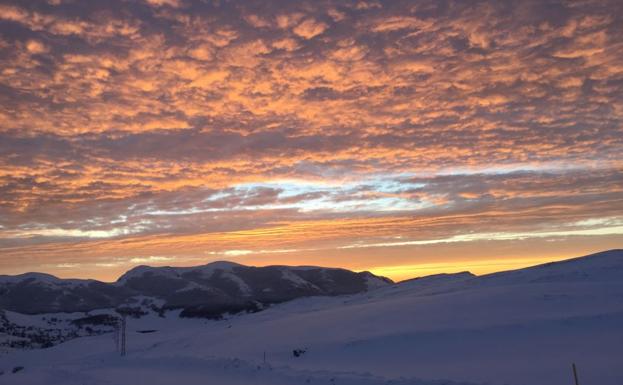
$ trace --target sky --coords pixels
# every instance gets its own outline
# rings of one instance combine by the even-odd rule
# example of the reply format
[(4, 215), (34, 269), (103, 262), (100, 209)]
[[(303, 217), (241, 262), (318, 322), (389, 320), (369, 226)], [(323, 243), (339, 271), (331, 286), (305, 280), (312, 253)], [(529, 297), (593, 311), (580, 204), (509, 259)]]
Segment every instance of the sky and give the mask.
[(333, 266), (375, 272), (397, 280), (428, 274), (468, 270), (481, 274), (623, 247), (623, 9), (619, 1), (418, 1), (265, 1), (113, 0), (104, 2), (69, 0), (1, 1), (0, 6), (0, 275), (39, 271), (61, 276), (114, 280), (123, 272), (139, 264), (189, 266), (224, 259), (257, 266), (276, 264)]

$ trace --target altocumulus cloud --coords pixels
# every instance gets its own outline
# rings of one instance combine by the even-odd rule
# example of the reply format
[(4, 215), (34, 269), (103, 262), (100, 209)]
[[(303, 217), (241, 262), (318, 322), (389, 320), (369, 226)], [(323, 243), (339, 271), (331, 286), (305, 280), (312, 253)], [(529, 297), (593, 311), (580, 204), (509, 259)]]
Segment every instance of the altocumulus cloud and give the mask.
[[(326, 254), (346, 248), (373, 249), (364, 245), (422, 245), (444, 239), (466, 241), (516, 234), (515, 238), (581, 236), (593, 238), (619, 233), (623, 199), (623, 12), (618, 1), (559, 2), (441, 1), (267, 1), (195, 2), (184, 0), (153, 0), (140, 2), (5, 1), (0, 7), (0, 269), (15, 271), (53, 265), (61, 269), (125, 264), (183, 262), (216, 255), (239, 257), (320, 250)], [(17, 256), (29, 255), (28, 261), (17, 263)]]

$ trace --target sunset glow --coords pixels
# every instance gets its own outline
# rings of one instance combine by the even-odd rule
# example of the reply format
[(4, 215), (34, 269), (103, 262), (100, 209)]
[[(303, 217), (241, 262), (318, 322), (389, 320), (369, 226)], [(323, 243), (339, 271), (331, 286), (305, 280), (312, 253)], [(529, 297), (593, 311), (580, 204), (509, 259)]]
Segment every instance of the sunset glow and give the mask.
[(111, 281), (138, 264), (185, 266), (224, 260), (256, 265), (319, 265), (368, 270), (397, 280), (440, 272), (471, 271), (479, 274), (542, 263), (623, 246), (623, 14), (620, 2), (380, 1), (217, 1), (163, 0), (97, 2), (42, 1), (8, 1), (0, 3), (0, 275), (40, 271), (63, 277), (85, 277)]

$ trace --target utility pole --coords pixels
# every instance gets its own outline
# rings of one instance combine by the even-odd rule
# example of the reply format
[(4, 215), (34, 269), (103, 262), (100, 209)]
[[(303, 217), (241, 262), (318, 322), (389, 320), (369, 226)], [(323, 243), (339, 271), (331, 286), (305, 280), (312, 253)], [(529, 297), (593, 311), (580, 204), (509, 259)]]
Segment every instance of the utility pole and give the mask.
[(579, 383), (577, 373), (576, 367), (575, 363), (572, 363), (572, 367), (575, 383), (575, 385), (579, 385)]
[(113, 337), (115, 345), (115, 352), (119, 352), (120, 348), (120, 319), (117, 317), (114, 323), (114, 330)]
[(126, 316), (127, 315), (123, 314), (121, 320), (121, 356), (125, 356), (126, 354)]

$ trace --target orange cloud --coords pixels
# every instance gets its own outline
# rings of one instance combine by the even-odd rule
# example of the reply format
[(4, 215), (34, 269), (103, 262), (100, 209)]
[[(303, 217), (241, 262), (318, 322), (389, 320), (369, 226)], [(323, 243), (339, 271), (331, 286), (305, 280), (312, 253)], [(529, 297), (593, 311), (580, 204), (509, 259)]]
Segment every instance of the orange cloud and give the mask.
[(306, 19), (294, 28), (293, 27), (293, 32), (298, 36), (302, 37), (306, 39), (310, 39), (323, 33), (328, 27), (325, 23), (317, 21), (313, 19)]
[[(135, 258), (166, 257), (164, 250), (179, 250), (184, 260), (222, 256), (228, 250), (261, 251), (262, 258), (289, 258), (274, 250), (299, 250), (312, 260), (329, 261), (327, 255), (363, 256), (367, 266), (412, 266), (405, 253), (418, 247), (414, 242), (453, 239), (459, 232), (489, 234), (498, 226), (506, 233), (523, 234), (529, 231), (617, 228), (621, 215), (622, 86), (623, 62), (617, 8), (601, 1), (551, 7), (536, 3), (501, 4), (490, 0), (474, 6), (457, 3), (451, 7), (395, 2), (361, 2), (329, 5), (307, 1), (282, 5), (269, 1), (262, 5), (147, 0), (131, 6), (115, 1), (107, 8), (69, 4), (41, 7), (28, 3), (0, 5), (0, 269), (14, 268), (19, 256), (30, 255), (29, 266), (43, 266), (48, 259), (62, 266), (128, 265), (130, 259), (115, 260), (131, 253)], [(385, 244), (399, 238), (410, 242), (375, 262), (373, 248), (343, 249), (349, 245)], [(612, 240), (612, 234), (593, 234), (591, 240)]]

